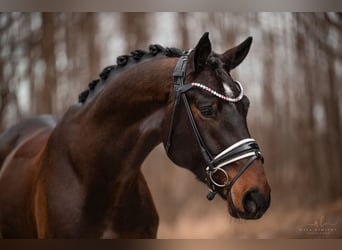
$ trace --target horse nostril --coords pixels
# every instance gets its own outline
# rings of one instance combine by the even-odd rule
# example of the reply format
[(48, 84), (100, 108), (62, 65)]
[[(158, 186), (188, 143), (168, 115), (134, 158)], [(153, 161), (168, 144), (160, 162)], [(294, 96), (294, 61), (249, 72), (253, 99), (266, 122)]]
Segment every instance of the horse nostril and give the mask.
[(245, 210), (245, 214), (250, 218), (259, 218), (266, 210), (268, 206), (266, 205), (267, 201), (259, 191), (255, 189), (246, 192), (243, 199), (243, 205)]
[(253, 215), (256, 213), (257, 209), (257, 205), (256, 200), (255, 201), (254, 194), (257, 192), (255, 191), (248, 191), (245, 195), (243, 201), (244, 208), (246, 213)]
[(244, 207), (245, 205), (245, 211), (250, 214), (255, 214), (257, 210), (257, 205), (255, 201), (252, 197), (252, 195), (251, 197), (250, 195), (246, 197)]

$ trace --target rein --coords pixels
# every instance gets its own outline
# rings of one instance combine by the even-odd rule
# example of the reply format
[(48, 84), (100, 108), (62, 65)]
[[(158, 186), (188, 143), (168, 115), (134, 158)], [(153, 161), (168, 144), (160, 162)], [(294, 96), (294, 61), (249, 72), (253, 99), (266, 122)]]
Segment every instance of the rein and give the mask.
[[(239, 102), (243, 97), (243, 89), (241, 84), (237, 80), (236, 83), (240, 89), (240, 93), (238, 97), (234, 98), (227, 97), (220, 94), (206, 86), (200, 83), (192, 83), (184, 84), (186, 73), (186, 66), (190, 52), (192, 51), (189, 51), (179, 59), (175, 67), (173, 74), (175, 96), (167, 142), (165, 147), (168, 155), (172, 144), (172, 139), (175, 116), (177, 109), (182, 99), (185, 106), (187, 114), (189, 119), (197, 142), (206, 165), (206, 178), (205, 180), (209, 188), (209, 192), (207, 196), (208, 201), (214, 199), (216, 192), (216, 188), (222, 188), (227, 187), (230, 201), (233, 206), (234, 206), (231, 195), (231, 190), (233, 185), (238, 179), (256, 159), (261, 159), (263, 162), (263, 158), (258, 145), (254, 139), (250, 138), (243, 139), (230, 146), (214, 157), (208, 148), (201, 135), (197, 126), (186, 95), (186, 92), (194, 88), (200, 88), (225, 101), (230, 102)], [(230, 181), (228, 174), (222, 167), (246, 158), (249, 158), (246, 163), (242, 166), (237, 174)], [(226, 180), (222, 185), (214, 180), (213, 175), (218, 172), (222, 172), (226, 176)]]

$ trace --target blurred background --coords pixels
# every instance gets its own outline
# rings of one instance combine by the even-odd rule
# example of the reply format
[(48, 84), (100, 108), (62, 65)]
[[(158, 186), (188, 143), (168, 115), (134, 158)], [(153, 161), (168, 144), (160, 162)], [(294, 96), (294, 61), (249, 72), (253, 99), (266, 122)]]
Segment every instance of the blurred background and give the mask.
[(71, 104), (77, 102), (78, 94), (87, 87), (88, 82), (97, 78), (103, 68), (116, 63), (116, 57), (136, 49), (147, 49), (149, 44), (158, 43), (164, 46), (186, 49), (194, 47), (203, 33), (209, 31), (213, 49), (220, 53), (238, 44), (250, 35), (254, 38), (251, 50), (245, 61), (232, 74), (242, 83), (251, 101), (248, 122), (251, 134), (258, 142), (266, 159), (265, 168), (272, 191), (271, 207), (261, 220), (245, 221), (230, 218), (225, 202), (218, 197), (210, 202), (206, 200), (207, 188), (196, 180), (191, 173), (174, 165), (167, 157), (161, 144), (152, 152), (143, 164), (143, 170), (153, 195), (160, 217), (159, 238), (272, 238), (276, 237), (293, 238), (341, 238), (342, 234), (342, 53), (342, 13), (147, 13), (107, 13), (0, 13), (0, 131), (25, 118), (44, 113), (63, 114)]

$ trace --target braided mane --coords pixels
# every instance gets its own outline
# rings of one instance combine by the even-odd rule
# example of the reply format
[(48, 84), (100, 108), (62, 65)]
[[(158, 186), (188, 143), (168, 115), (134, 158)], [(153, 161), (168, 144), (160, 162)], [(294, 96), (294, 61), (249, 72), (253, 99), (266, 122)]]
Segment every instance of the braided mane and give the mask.
[(88, 85), (88, 89), (80, 93), (78, 99), (80, 103), (85, 103), (86, 101), (91, 95), (99, 84), (104, 84), (109, 77), (110, 74), (118, 72), (127, 65), (140, 62), (144, 59), (148, 58), (152, 58), (157, 56), (174, 57), (179, 57), (183, 55), (183, 53), (180, 49), (176, 48), (165, 48), (158, 44), (153, 44), (149, 46), (149, 51), (139, 50), (130, 51), (130, 55), (122, 55), (116, 58), (117, 65), (112, 65), (105, 67), (99, 75), (100, 78), (92, 81)]

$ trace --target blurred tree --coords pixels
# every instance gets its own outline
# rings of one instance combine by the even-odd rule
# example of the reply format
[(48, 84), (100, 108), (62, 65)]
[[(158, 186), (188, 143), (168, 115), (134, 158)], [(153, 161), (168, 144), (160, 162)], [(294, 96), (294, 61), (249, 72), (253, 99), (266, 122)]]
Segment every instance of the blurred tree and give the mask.
[(1, 14), (0, 32), (1, 36), (0, 43), (0, 102), (0, 131), (7, 127), (8, 120), (14, 119), (22, 117), (21, 112), (19, 105), (16, 90), (17, 84), (15, 80), (19, 78), (16, 75), (16, 66), (18, 62), (18, 57), (20, 57), (20, 49), (22, 45), (16, 38), (20, 33), (19, 29), (19, 25), (14, 25), (22, 22), (22, 16), (17, 14), (7, 13)]
[(179, 31), (181, 39), (180, 39), (182, 43), (180, 44), (180, 48), (183, 49), (190, 48), (189, 35), (188, 24), (187, 17), (188, 19), (188, 14), (183, 12), (179, 12), (181, 13), (177, 13), (177, 15), (176, 19), (178, 20), (177, 25), (178, 23), (178, 27), (177, 27)]
[[(306, 157), (302, 161), (300, 165), (307, 168), (309, 181), (309, 187), (313, 188), (323, 201), (330, 201), (342, 196), (342, 186), (339, 179), (342, 175), (342, 161), (341, 154), (336, 149), (341, 148), (342, 144), (341, 131), (341, 109), (340, 105), (341, 97), (341, 78), (336, 75), (335, 66), (338, 62), (341, 63), (341, 59), (342, 48), (340, 47), (342, 35), (341, 30), (342, 21), (340, 13), (334, 16), (334, 25), (331, 25), (330, 15), (321, 13), (296, 13), (297, 31), (297, 54), (300, 61), (298, 74), (302, 73), (304, 77), (304, 85), (303, 94), (299, 97), (298, 102), (302, 111), (300, 119), (301, 126), (298, 131), (303, 143), (301, 147), (305, 149), (302, 154), (298, 154), (299, 157)], [(325, 183), (321, 186), (317, 187), (317, 183)], [(323, 106), (322, 110), (317, 108)], [(318, 157), (322, 159), (318, 162)]]
[(128, 52), (137, 49), (146, 49), (145, 47), (149, 40), (150, 36), (150, 27), (149, 18), (150, 14), (146, 13), (136, 13), (131, 12), (131, 13), (120, 13), (121, 19), (121, 31), (124, 38), (124, 46), (123, 51)]
[[(57, 96), (56, 106), (53, 112), (63, 113), (71, 103), (77, 102), (78, 93), (87, 87), (87, 83), (93, 79), (97, 78), (101, 67), (100, 63), (101, 55), (101, 46), (98, 42), (99, 38), (99, 28), (98, 13), (60, 13), (56, 18), (56, 30), (55, 34), (56, 40), (56, 64), (57, 81), (56, 98)], [(57, 100), (66, 100), (61, 102)]]
[(54, 97), (55, 97), (56, 93), (56, 76), (57, 78), (56, 71), (55, 42), (55, 34), (56, 30), (55, 21), (55, 15), (52, 13), (42, 13), (42, 37), (41, 42), (42, 58), (45, 64), (44, 82), (42, 86), (42, 92), (39, 94), (40, 98), (37, 98), (37, 113), (43, 114), (46, 113), (53, 113), (54, 111), (53, 106), (56, 101)]

